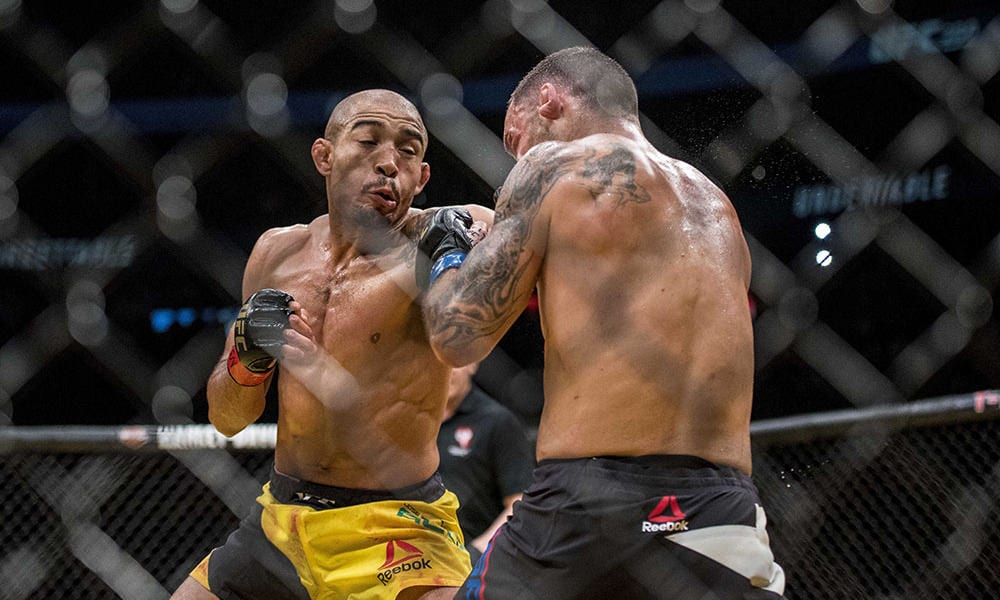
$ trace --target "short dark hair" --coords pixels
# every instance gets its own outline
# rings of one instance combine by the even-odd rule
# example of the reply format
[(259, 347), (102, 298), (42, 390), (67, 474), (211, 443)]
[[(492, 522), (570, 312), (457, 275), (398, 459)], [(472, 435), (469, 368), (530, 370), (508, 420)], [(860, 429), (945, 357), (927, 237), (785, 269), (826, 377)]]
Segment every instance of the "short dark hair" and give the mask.
[(584, 101), (586, 106), (597, 113), (615, 117), (638, 118), (638, 102), (635, 86), (630, 76), (618, 62), (593, 47), (571, 47), (551, 54), (542, 59), (519, 83), (510, 98), (509, 105), (519, 104), (528, 93), (537, 90), (545, 81), (554, 82), (568, 88), (572, 95)]

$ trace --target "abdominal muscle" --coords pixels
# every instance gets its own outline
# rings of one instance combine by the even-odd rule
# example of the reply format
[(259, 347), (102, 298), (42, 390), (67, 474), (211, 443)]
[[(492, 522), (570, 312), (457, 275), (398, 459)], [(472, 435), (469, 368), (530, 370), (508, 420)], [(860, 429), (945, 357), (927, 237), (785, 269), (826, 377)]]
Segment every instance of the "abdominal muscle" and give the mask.
[(406, 487), (426, 480), (436, 471), (438, 464), (436, 437), (440, 410), (432, 404), (424, 408), (422, 401), (405, 401), (391, 382), (371, 385), (346, 410), (331, 410), (295, 380), (280, 381), (278, 435), (275, 453), (275, 468), (282, 473), (304, 480), (327, 485), (359, 489), (385, 490)]

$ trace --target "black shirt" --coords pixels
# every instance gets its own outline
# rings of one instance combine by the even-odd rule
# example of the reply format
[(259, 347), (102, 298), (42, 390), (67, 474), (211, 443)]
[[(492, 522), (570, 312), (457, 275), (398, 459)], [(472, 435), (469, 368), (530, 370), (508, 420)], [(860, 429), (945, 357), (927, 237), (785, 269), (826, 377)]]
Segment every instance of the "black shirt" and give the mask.
[(467, 545), (476, 537), (483, 533), (503, 510), (503, 498), (524, 491), (530, 483), (534, 461), (531, 448), (522, 424), (513, 413), (474, 385), (453, 416), (443, 423), (438, 438), (438, 446), (441, 460), (440, 471), (447, 487), (458, 496), (461, 505), (457, 513)]

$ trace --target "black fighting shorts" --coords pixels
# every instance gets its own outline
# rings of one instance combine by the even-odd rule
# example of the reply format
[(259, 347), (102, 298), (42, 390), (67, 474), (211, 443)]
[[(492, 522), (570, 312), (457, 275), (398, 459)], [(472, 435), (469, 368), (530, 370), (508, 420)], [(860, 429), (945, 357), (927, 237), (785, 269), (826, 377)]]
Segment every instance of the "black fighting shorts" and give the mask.
[(765, 529), (766, 519), (755, 487), (750, 478), (738, 470), (688, 456), (645, 456), (641, 457), (604, 457), (542, 461), (535, 471), (533, 483), (516, 506), (511, 520), (499, 530), (456, 598), (469, 599), (688, 599), (777, 599), (784, 591), (784, 572), (774, 561)]

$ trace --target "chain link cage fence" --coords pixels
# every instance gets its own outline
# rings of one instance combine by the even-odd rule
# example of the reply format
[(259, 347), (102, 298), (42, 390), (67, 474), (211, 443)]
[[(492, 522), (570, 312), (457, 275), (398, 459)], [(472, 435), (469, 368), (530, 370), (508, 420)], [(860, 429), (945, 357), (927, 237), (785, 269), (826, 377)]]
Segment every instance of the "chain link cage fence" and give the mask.
[[(816, 414), (806, 419), (778, 419), (758, 422), (754, 429), (754, 476), (770, 518), (768, 528), (775, 556), (788, 575), (786, 595), (790, 600), (864, 598), (911, 600), (995, 598), (1000, 585), (1000, 434), (1000, 392), (984, 392), (976, 395), (937, 399), (889, 409)], [(6, 509), (0, 536), (6, 555), (0, 562), (0, 599), (168, 598), (194, 565), (233, 530), (269, 475), (274, 428), (257, 426), (227, 441), (207, 426), (67, 429), (0, 429), (0, 446), (7, 452), (0, 463), (0, 501)]]
[[(387, 87), (410, 97), (426, 118), (432, 178), (416, 202), (419, 207), (471, 202), (488, 205), (512, 164), (499, 139), (507, 97), (521, 76), (546, 53), (572, 45), (595, 45), (620, 62), (637, 81), (643, 130), (656, 147), (701, 169), (731, 196), (744, 227), (754, 265), (750, 300), (755, 319), (755, 464), (778, 552), (795, 598), (990, 598), (998, 596), (996, 421), (964, 421), (878, 431), (811, 424), (808, 417), (831, 411), (881, 411), (907, 411), (917, 400), (1000, 388), (1000, 318), (995, 300), (1000, 273), (1000, 6), (989, 0), (803, 0), (799, 2), (692, 0), (440, 0), (433, 2), (335, 0), (253, 3), (216, 0), (100, 1), (0, 0), (0, 406), (0, 425), (27, 432), (34, 427), (115, 426), (140, 439), (147, 428), (206, 424), (205, 382), (240, 302), (242, 269), (255, 240), (266, 228), (309, 220), (323, 210), (323, 188), (307, 154), (335, 102), (361, 87)], [(153, 598), (167, 595), (194, 561), (235, 525), (267, 470), (269, 451), (231, 447), (115, 452), (53, 441), (44, 449), (7, 448), (0, 459), (4, 482), (0, 598)], [(479, 384), (533, 426), (541, 406), (541, 339), (537, 312), (529, 308), (477, 372)], [(773, 439), (762, 423), (802, 417), (793, 429), (813, 432)], [(274, 423), (273, 398), (261, 422)]]

